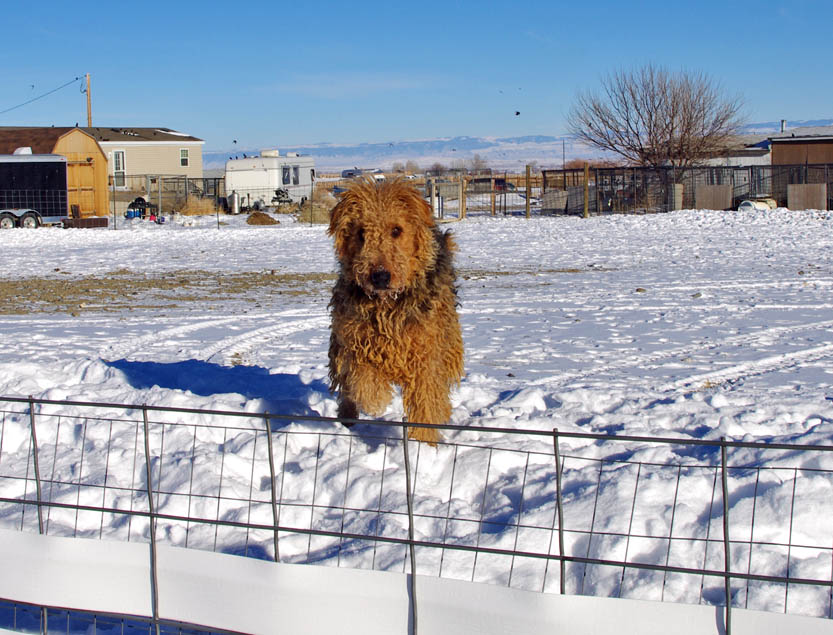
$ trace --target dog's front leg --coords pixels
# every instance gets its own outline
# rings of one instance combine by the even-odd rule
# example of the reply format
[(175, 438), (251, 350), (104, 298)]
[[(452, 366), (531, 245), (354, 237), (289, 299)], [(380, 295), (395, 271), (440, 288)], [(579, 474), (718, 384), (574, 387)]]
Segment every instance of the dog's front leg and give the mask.
[(343, 392), (339, 394), (337, 415), (343, 425), (348, 428), (354, 425), (354, 422), (348, 421), (344, 421), (344, 419), (358, 419), (359, 415), (359, 411), (355, 402), (349, 399)]
[[(377, 417), (382, 415), (392, 399), (392, 384), (374, 365), (356, 363), (350, 367), (345, 380), (339, 398), (339, 417), (356, 418), (359, 410), (373, 417)], [(349, 417), (352, 412), (355, 416)]]
[[(418, 423), (443, 424), (449, 422), (451, 415), (451, 407), (449, 395), (449, 387), (437, 373), (426, 372), (417, 376), (407, 385), (403, 387), (403, 402), (408, 422)], [(435, 445), (442, 440), (440, 431), (433, 428), (409, 427), (409, 438)]]

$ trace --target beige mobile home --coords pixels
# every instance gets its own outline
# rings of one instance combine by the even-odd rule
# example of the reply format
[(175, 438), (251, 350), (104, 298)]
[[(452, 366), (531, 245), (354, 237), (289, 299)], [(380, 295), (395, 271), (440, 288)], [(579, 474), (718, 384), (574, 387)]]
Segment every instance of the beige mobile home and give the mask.
[(186, 176), (192, 178), (202, 178), (202, 148), (204, 141), (190, 135), (166, 128), (149, 128), (93, 127), (82, 129), (98, 141), (108, 160), (109, 173), (116, 188), (124, 187), (129, 176), (144, 175)]

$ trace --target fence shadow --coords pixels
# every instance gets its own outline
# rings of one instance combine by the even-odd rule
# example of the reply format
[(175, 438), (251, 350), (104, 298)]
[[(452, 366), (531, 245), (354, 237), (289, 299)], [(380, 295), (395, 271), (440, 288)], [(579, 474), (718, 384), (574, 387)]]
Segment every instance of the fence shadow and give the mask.
[(199, 360), (189, 360), (167, 363), (131, 361), (123, 359), (105, 362), (108, 366), (122, 372), (131, 386), (137, 389), (147, 389), (157, 386), (161, 388), (188, 391), (201, 396), (209, 396), (226, 393), (238, 393), (249, 399), (262, 399), (265, 403), (265, 411), (289, 415), (317, 416), (321, 414), (310, 407), (311, 396), (317, 393), (326, 396), (330, 393), (327, 384), (319, 379), (305, 384), (298, 375), (281, 373), (273, 374), (263, 367), (239, 365), (230, 367)]

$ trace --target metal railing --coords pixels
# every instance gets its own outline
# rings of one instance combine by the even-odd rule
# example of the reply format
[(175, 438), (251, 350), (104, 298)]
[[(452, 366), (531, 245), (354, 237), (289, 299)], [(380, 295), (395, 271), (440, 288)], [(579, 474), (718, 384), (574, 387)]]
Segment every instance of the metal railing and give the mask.
[[(833, 451), (833, 446), (664, 438), (460, 425), (441, 426), (452, 439), (435, 447), (406, 441), (404, 422), (362, 421), (348, 432), (333, 418), (0, 396), (0, 527), (53, 535), (150, 543), (193, 548), (285, 562), (397, 571), (482, 582), (542, 592), (640, 598), (724, 606), (729, 633), (733, 606), (833, 617), (833, 532), (828, 523), (806, 526), (806, 504), (817, 517), (818, 496), (804, 499), (805, 488), (833, 493), (833, 470), (794, 464), (795, 456)], [(158, 617), (154, 598), (153, 628), (167, 623)], [(652, 458), (670, 449), (665, 461)], [(416, 588), (410, 594), (415, 617)]]

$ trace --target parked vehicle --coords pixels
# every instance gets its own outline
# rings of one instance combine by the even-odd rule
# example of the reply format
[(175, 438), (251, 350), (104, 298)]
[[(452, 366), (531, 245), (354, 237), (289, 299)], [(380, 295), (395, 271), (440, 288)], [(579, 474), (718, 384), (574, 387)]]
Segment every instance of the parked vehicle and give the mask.
[(67, 160), (65, 156), (51, 154), (39, 155), (17, 151), (12, 155), (0, 155), (0, 229), (7, 229), (16, 227), (35, 228), (45, 224), (58, 224), (64, 222), (68, 217), (67, 170)]
[(290, 202), (300, 202), (310, 195), (315, 176), (313, 157), (291, 153), (281, 156), (277, 150), (267, 150), (262, 152), (260, 157), (228, 160), (225, 166), (225, 187), (229, 197), (238, 196), (241, 210), (252, 209), (261, 209)]

